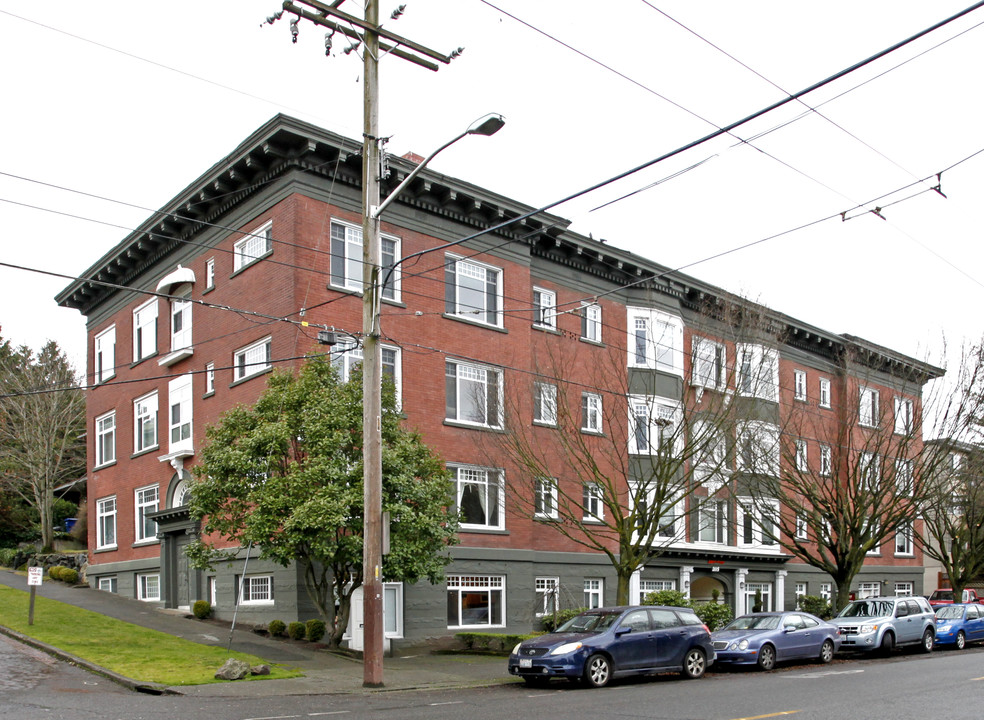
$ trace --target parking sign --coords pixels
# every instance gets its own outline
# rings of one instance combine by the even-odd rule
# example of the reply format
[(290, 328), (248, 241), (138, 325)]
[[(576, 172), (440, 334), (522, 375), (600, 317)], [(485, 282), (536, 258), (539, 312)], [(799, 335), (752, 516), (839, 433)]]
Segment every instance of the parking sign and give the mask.
[(43, 568), (39, 567), (28, 567), (28, 586), (41, 586), (43, 579)]

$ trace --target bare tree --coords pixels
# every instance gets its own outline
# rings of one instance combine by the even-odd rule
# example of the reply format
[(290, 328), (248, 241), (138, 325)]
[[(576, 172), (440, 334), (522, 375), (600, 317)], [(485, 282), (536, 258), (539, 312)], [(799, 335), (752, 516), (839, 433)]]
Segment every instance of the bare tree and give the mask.
[(681, 330), (675, 342), (652, 329), (632, 348), (611, 339), (604, 348), (591, 348), (591, 361), (561, 338), (547, 337), (533, 349), (536, 374), (509, 402), (507, 431), (489, 452), (500, 453), (504, 449), (518, 471), (519, 479), (509, 482), (511, 504), (520, 513), (539, 521), (589, 551), (606, 555), (617, 576), (616, 603), (628, 604), (631, 575), (673, 545), (688, 538), (688, 514), (700, 519), (698, 533), (726, 532), (713, 513), (704, 513), (729, 492), (728, 437), (733, 433), (734, 407), (726, 391), (725, 359), (711, 356), (698, 391), (691, 391), (681, 376), (673, 379), (671, 389), (655, 387), (655, 374), (626, 372), (626, 353), (658, 359), (662, 353), (675, 353), (677, 366), (682, 367)]
[(36, 356), (27, 346), (12, 351), (4, 342), (5, 350), (0, 359), (0, 482), (37, 513), (42, 547), (50, 547), (53, 543), (53, 517), (52, 508), (55, 488), (66, 481), (78, 478), (85, 470), (85, 402), (76, 374), (65, 356), (54, 342), (48, 342)]

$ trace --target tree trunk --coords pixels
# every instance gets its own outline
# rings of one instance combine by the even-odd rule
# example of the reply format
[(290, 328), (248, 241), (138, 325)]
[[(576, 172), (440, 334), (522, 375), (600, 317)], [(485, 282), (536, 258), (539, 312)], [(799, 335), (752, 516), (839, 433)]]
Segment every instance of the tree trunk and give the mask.
[(626, 605), (630, 604), (630, 600), (629, 596), (630, 590), (630, 581), (632, 572), (627, 572), (626, 568), (616, 567), (617, 575), (616, 605)]
[(838, 577), (834, 578), (836, 585), (836, 596), (833, 602), (833, 611), (835, 615), (841, 611), (850, 601), (850, 586), (854, 576), (847, 578)]

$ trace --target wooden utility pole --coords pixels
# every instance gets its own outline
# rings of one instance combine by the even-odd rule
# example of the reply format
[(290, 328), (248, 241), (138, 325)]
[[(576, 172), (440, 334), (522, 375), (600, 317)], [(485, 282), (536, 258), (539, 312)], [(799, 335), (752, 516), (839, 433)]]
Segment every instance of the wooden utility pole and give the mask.
[[(344, 0), (327, 3), (314, 0), (297, 0), (301, 4), (314, 8), (315, 12), (306, 10), (290, 0), (282, 3), (285, 11), (345, 35), (361, 45), (364, 59), (363, 187), (363, 398), (364, 526), (363, 533), (364, 687), (379, 687), (383, 685), (383, 664), (384, 630), (382, 598), (382, 478), (381, 389), (380, 306), (382, 291), (380, 223), (377, 210), (380, 203), (380, 161), (378, 64), (381, 50), (434, 71), (440, 67), (420, 54), (446, 64), (461, 50), (451, 55), (443, 55), (382, 28), (379, 23), (378, 0), (367, 0), (363, 20), (338, 10)], [(326, 52), (330, 53), (330, 46), (326, 40)]]

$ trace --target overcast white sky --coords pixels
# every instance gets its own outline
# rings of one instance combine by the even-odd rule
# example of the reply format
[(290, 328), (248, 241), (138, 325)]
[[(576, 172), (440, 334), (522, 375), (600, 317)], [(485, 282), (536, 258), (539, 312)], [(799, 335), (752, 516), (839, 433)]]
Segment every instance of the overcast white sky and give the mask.
[[(942, 174), (943, 197), (917, 182), (982, 151), (984, 16), (984, 8), (803, 99), (824, 117), (794, 103), (736, 131), (734, 136), (717, 139), (552, 211), (571, 220), (573, 229), (686, 272), (830, 331), (852, 333), (911, 355), (939, 363), (943, 337), (951, 346), (980, 339), (984, 273), (980, 211), (984, 194), (984, 153)], [(880, 51), (969, 6), (971, 0), (834, 0), (823, 3), (777, 1), (541, 0), (468, 0), (408, 0), (405, 16), (388, 28), (444, 52), (464, 45), (464, 55), (435, 74), (391, 57), (381, 65), (381, 129), (393, 152), (427, 154), (490, 110), (504, 114), (508, 125), (493, 138), (467, 138), (439, 156), (432, 168), (535, 206), (545, 205), (684, 145)], [(286, 19), (271, 27), (260, 23), (281, 6), (276, 0), (178, 0), (102, 5), (54, 0), (41, 4), (0, 0), (0, 62), (4, 111), (0, 117), (0, 262), (76, 276), (271, 116), (283, 111), (353, 138), (361, 137), (361, 63), (336, 36), (334, 57), (324, 57), (323, 31), (302, 20), (299, 42), (292, 45)], [(81, 368), (85, 353), (84, 319), (77, 311), (58, 308), (52, 299), (70, 280), (0, 266), (0, 335), (36, 349), (52, 337)], [(707, 160), (686, 173), (599, 210), (591, 209)], [(812, 223), (816, 224), (710, 261), (714, 255)], [(41, 182), (100, 196), (104, 200), (43, 186)], [(342, 8), (361, 16), (358, 0), (347, 0)], [(845, 211), (855, 219), (818, 221)], [(883, 219), (865, 211), (881, 206)]]

